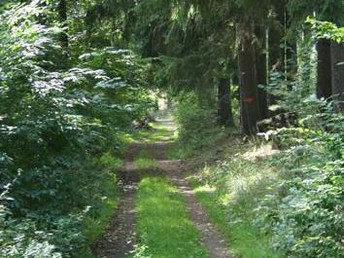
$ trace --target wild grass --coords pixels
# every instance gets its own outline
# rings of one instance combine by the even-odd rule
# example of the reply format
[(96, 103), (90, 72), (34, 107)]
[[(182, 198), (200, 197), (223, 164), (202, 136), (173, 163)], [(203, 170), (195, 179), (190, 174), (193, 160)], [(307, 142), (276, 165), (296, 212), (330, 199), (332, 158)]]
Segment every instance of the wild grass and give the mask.
[(95, 217), (96, 216), (86, 216), (84, 220), (84, 229), (85, 235), (90, 246), (96, 242), (98, 238), (104, 234), (106, 230), (106, 228), (113, 216), (115, 210), (118, 204), (117, 198), (107, 198), (102, 201), (102, 205), (99, 211), (98, 210), (99, 216)]
[(153, 115), (159, 121), (153, 121), (148, 124), (149, 128), (147, 129), (143, 129), (131, 132), (133, 134), (126, 134), (124, 137), (127, 143), (135, 142), (139, 141), (140, 142), (152, 143), (157, 142), (172, 142), (176, 140), (178, 136), (177, 131), (173, 122), (174, 117), (166, 111), (161, 111), (158, 113)]
[(136, 158), (134, 161), (135, 166), (139, 169), (146, 170), (144, 169), (154, 168), (158, 166), (158, 165), (155, 159), (151, 158), (139, 157), (140, 158)]
[(92, 258), (93, 256), (90, 251), (90, 247), (94, 245), (100, 237), (104, 235), (107, 227), (113, 216), (115, 209), (117, 208), (119, 196), (117, 186), (117, 179), (115, 173), (122, 164), (121, 160), (117, 158), (108, 151), (95, 161), (99, 164), (104, 174), (108, 175), (99, 186), (104, 194), (97, 197), (98, 201), (94, 206), (87, 208), (88, 210), (85, 214), (83, 221), (82, 230), (86, 240), (86, 250), (82, 250), (78, 257), (88, 258)]
[(175, 136), (174, 131), (169, 130), (171, 129), (156, 127), (155, 123), (151, 123), (152, 128), (151, 129), (143, 130), (139, 131), (137, 136), (136, 136), (140, 141), (151, 142), (155, 142), (160, 141), (167, 142), (172, 141), (176, 139), (176, 134)]
[(189, 217), (183, 198), (176, 188), (166, 179), (154, 177), (147, 177), (142, 180), (139, 185), (136, 203), (137, 215), (137, 234), (139, 243), (137, 249), (136, 257), (167, 258), (198, 258), (207, 257), (206, 250), (201, 242), (199, 233), (195, 226)]
[(246, 157), (251, 157), (255, 155), (262, 154), (254, 144), (247, 144), (246, 149), (241, 145), (237, 146), (233, 145), (228, 149), (224, 150), (228, 156), (225, 160), (211, 166), (204, 167), (196, 177), (191, 178), (198, 201), (206, 208), (212, 221), (217, 225), (228, 241), (230, 249), (240, 257), (253, 258), (276, 258), (281, 257), (269, 244), (270, 235), (263, 235), (258, 227), (253, 222), (256, 215), (256, 210), (259, 206), (259, 201), (267, 194), (271, 192), (270, 185), (278, 179), (279, 175), (278, 171), (263, 159), (249, 159)]

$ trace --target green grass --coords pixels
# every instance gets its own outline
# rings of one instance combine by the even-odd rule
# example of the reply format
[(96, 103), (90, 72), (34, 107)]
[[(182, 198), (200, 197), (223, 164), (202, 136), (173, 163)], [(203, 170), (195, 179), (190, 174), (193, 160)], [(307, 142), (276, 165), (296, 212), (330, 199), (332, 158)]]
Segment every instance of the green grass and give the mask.
[(123, 161), (120, 159), (115, 157), (113, 153), (112, 155), (110, 152), (108, 152), (104, 154), (99, 158), (98, 163), (103, 166), (103, 168), (111, 171), (115, 171), (123, 165)]
[(228, 211), (226, 207), (219, 202), (220, 197), (215, 193), (211, 193), (207, 191), (201, 191), (196, 189), (197, 193), (196, 198), (206, 209), (212, 222), (218, 227), (230, 244), (229, 247), (232, 251), (240, 257), (249, 258), (276, 258), (281, 257), (273, 251), (269, 245), (268, 238), (263, 237), (252, 224), (252, 216), (244, 213), (242, 213), (240, 219), (238, 216), (236, 223), (232, 224), (228, 216)]
[(158, 166), (156, 160), (151, 158), (139, 157), (140, 158), (136, 158), (134, 161), (135, 166), (139, 169), (143, 169), (143, 170), (151, 168), (154, 168)]
[(104, 200), (102, 205), (99, 211), (99, 216), (95, 217), (91, 216), (86, 216), (84, 220), (84, 227), (85, 235), (90, 245), (96, 241), (99, 237), (105, 233), (106, 227), (112, 218), (113, 216), (114, 211), (118, 204), (117, 200), (112, 198), (107, 198), (109, 199)]
[[(221, 165), (217, 165), (209, 166), (203, 169), (198, 176), (190, 179), (194, 188), (197, 200), (205, 207), (211, 220), (222, 232), (230, 244), (230, 248), (238, 257), (249, 258), (278, 258), (282, 256), (272, 249), (269, 243), (269, 235), (263, 235), (253, 222), (256, 216), (256, 209), (259, 208), (259, 200), (263, 199), (265, 194), (271, 193), (270, 185), (279, 177), (278, 173), (268, 162), (263, 159), (259, 160), (246, 160), (242, 155), (234, 154), (238, 152), (242, 154), (242, 146), (238, 146), (237, 152), (234, 145), (229, 150), (233, 155), (230, 162), (223, 161)], [(250, 146), (249, 150), (254, 151), (254, 146)]]
[(114, 212), (117, 207), (118, 203), (118, 194), (116, 184), (115, 185), (115, 178), (113, 182), (110, 180), (103, 184), (102, 186), (104, 190), (109, 195), (101, 198), (96, 206), (90, 208), (92, 209), (88, 212), (84, 218), (83, 223), (83, 233), (86, 239), (86, 243), (85, 250), (82, 250), (80, 254), (75, 257), (92, 258), (93, 256), (91, 253), (90, 249), (97, 241), (101, 237), (105, 234), (108, 225), (113, 217)]
[[(124, 138), (126, 143), (139, 142), (153, 143), (156, 142), (160, 141), (169, 142), (174, 142), (177, 138), (177, 132), (174, 127), (175, 126), (171, 126), (168, 124), (164, 124), (164, 122), (159, 121), (156, 121), (149, 123), (150, 128), (148, 129), (144, 129), (135, 131), (130, 134), (126, 134), (122, 137)], [(157, 119), (159, 117), (163, 119), (173, 120), (173, 118), (171, 114), (165, 111), (161, 111), (154, 115)]]
[(171, 142), (175, 140), (176, 140), (177, 134), (171, 129), (159, 126), (158, 127), (158, 123), (150, 123), (151, 129), (141, 130), (133, 134), (132, 137), (134, 141), (138, 141), (150, 143), (160, 141), (167, 142)]
[(137, 253), (135, 257), (168, 258), (203, 258), (207, 257), (206, 250), (201, 242), (199, 233), (195, 226), (189, 217), (183, 198), (176, 188), (172, 186), (170, 182), (163, 178), (149, 177), (142, 180), (139, 185), (138, 193), (136, 202), (137, 216), (137, 233), (139, 244), (137, 248)]
[(181, 154), (180, 152), (179, 145), (175, 142), (173, 142), (169, 144), (167, 151), (167, 156), (169, 160), (179, 160), (181, 158)]

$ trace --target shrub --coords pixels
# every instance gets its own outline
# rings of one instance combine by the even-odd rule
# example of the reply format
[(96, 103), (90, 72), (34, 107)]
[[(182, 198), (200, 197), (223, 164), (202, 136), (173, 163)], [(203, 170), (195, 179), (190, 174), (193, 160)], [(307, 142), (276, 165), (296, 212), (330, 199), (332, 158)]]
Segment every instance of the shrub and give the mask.
[[(114, 207), (116, 202), (109, 203), (103, 200), (116, 197), (116, 168), (120, 162), (110, 155), (118, 154), (122, 145), (119, 132), (129, 129), (133, 120), (145, 114), (149, 109), (151, 101), (147, 92), (143, 87), (142, 70), (146, 64), (139, 63), (139, 59), (129, 51), (109, 49), (95, 50), (74, 63), (69, 60), (62, 61), (61, 48), (59, 40), (61, 29), (48, 19), (45, 26), (39, 22), (39, 17), (55, 17), (49, 4), (45, 5), (39, 1), (17, 4), (7, 0), (6, 9), (0, 8), (0, 39), (1, 43), (0, 56), (0, 193), (5, 191), (8, 184), (11, 183), (10, 200), (2, 201), (1, 221), (5, 226), (2, 233), (0, 252), (5, 257), (21, 257), (57, 257), (61, 254), (65, 257), (76, 257), (83, 251), (86, 256), (88, 240), (84, 222), (88, 218), (105, 221), (101, 213), (108, 207)], [(91, 205), (90, 210), (85, 214), (84, 209)], [(110, 65), (99, 68), (105, 63)], [(135, 105), (133, 99), (139, 100)]]
[(176, 109), (175, 114), (176, 121), (178, 125), (178, 141), (182, 154), (186, 156), (192, 154), (195, 150), (199, 150), (207, 146), (212, 142), (216, 140), (217, 137), (221, 137), (221, 133), (222, 129), (217, 125), (217, 121), (216, 112), (215, 108), (209, 107), (205, 107), (201, 106), (197, 100), (196, 96), (192, 94), (188, 94), (182, 98), (178, 104)]

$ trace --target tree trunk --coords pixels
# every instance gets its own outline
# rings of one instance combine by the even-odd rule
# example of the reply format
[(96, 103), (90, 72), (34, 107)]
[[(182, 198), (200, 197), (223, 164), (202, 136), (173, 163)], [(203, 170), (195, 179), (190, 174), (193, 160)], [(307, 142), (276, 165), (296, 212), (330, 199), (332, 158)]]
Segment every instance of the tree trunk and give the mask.
[[(282, 41), (282, 29), (280, 25), (276, 20), (273, 24), (272, 22), (269, 27), (268, 44), (268, 76), (270, 79), (270, 73), (283, 72), (283, 57), (282, 50), (280, 46)], [(267, 103), (268, 101), (268, 106), (275, 105), (277, 102), (277, 97), (269, 93)], [(269, 111), (269, 116), (274, 116), (273, 112)]]
[(232, 111), (231, 103), (230, 80), (229, 80), (225, 78), (220, 78), (218, 81), (218, 113), (219, 121), (220, 125), (222, 125), (226, 127), (230, 127), (234, 126), (233, 116)]
[(257, 45), (256, 50), (256, 72), (258, 88), (259, 109), (260, 111), (260, 120), (268, 118), (268, 110), (267, 93), (265, 89), (261, 86), (266, 86), (267, 82), (267, 58), (266, 54), (264, 50), (266, 45), (266, 38), (265, 27), (263, 26), (257, 26), (256, 29), (256, 35), (260, 44)]
[[(297, 46), (296, 42), (292, 42), (292, 43), (285, 42), (285, 47), (284, 45), (285, 51), (285, 80), (290, 82), (291, 81), (294, 79), (297, 72)], [(290, 89), (291, 91), (291, 86)]]
[(331, 60), (332, 66), (331, 64), (332, 70), (332, 94), (334, 102), (334, 107), (337, 112), (343, 112), (344, 110), (344, 65), (342, 64), (344, 61), (344, 43), (339, 43), (332, 41), (331, 44)]
[(66, 27), (66, 30), (64, 31), (60, 34), (60, 41), (62, 49), (62, 53), (64, 57), (68, 58), (69, 52), (69, 45), (68, 30), (67, 17), (68, 19), (67, 12), (67, 0), (59, 0), (57, 8), (58, 13), (59, 17), (59, 21), (62, 27)]
[(259, 113), (258, 96), (256, 74), (255, 61), (255, 51), (253, 43), (252, 32), (252, 27), (249, 22), (245, 22), (238, 25), (238, 29), (239, 35), (243, 35), (242, 36), (238, 53), (238, 63), (240, 78), (240, 84), (241, 124), (241, 130), (243, 134), (249, 135), (253, 134), (257, 131), (256, 124), (259, 119)]
[(317, 81), (316, 92), (318, 99), (323, 98), (327, 99), (331, 97), (332, 93), (331, 84), (331, 49), (331, 41), (328, 39), (319, 39), (317, 43), (318, 62), (317, 65)]
[[(44, 13), (40, 13), (38, 17), (38, 20), (39, 24), (43, 25), (47, 25), (47, 15)], [(47, 3), (45, 1), (41, 1), (43, 2), (40, 2), (39, 6), (43, 8), (46, 8), (47, 7)]]

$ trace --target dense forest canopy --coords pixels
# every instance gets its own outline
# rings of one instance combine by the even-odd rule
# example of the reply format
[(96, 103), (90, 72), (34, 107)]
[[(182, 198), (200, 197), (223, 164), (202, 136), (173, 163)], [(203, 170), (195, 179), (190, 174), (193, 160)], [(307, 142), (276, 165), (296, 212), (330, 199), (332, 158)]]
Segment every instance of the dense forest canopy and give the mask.
[[(158, 96), (164, 92), (179, 108), (179, 141), (195, 151), (208, 145), (205, 136), (221, 133), (272, 139), (281, 149), (296, 148), (314, 162), (299, 170), (310, 175), (308, 186), (298, 181), (288, 181), (295, 192), (304, 193), (304, 201), (312, 195), (323, 196), (309, 206), (309, 215), (294, 214), (270, 221), (273, 231), (291, 222), (294, 231), (293, 240), (281, 236), (281, 243), (274, 246), (288, 257), (343, 257), (343, 180), (344, 42), (344, 0), (225, 0), (2, 0), (0, 4), (0, 222), (0, 257), (89, 257), (90, 247), (98, 236), (85, 226), (85, 221), (99, 218), (112, 197), (116, 196), (116, 167), (120, 165), (127, 136), (156, 109)], [(304, 223), (303, 229), (309, 238), (302, 238), (303, 234), (295, 229)], [(315, 145), (320, 153), (311, 152)]]

